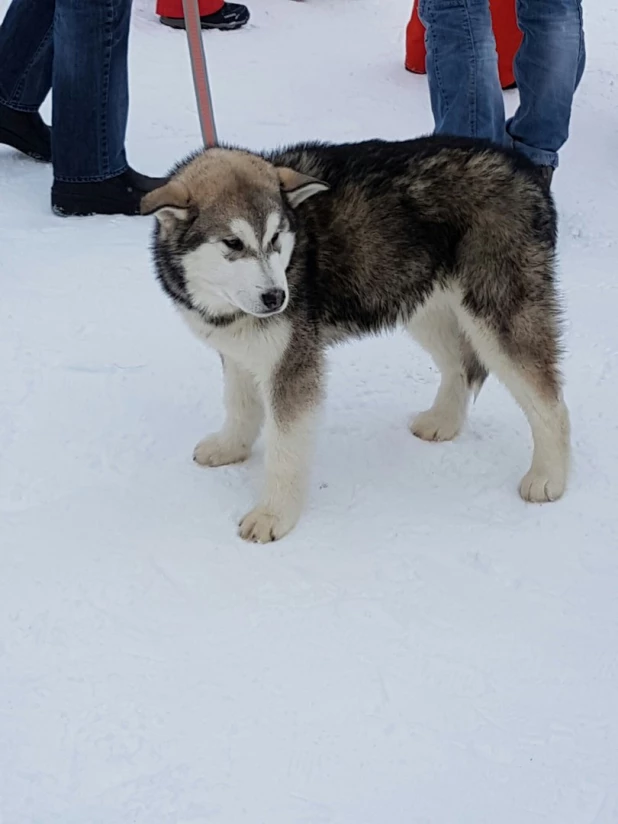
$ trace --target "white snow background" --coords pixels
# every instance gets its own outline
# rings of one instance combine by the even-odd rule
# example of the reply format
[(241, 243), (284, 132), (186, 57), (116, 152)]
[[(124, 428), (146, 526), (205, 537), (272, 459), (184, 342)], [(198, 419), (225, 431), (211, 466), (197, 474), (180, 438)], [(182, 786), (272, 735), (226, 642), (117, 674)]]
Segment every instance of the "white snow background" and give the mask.
[[(453, 444), (425, 444), (409, 435), (407, 419), (430, 404), (439, 378), (427, 356), (402, 334), (348, 345), (332, 352), (328, 400), (316, 449), (309, 507), (294, 533), (278, 544), (254, 547), (236, 538), (236, 523), (252, 504), (262, 472), (260, 446), (247, 466), (204, 471), (190, 461), (194, 444), (222, 421), (220, 363), (184, 327), (155, 282), (148, 249), (152, 221), (139, 218), (58, 219), (49, 210), (51, 170), (0, 148), (0, 823), (9, 824), (614, 824), (618, 821), (618, 244), (617, 0), (585, 2), (588, 63), (554, 188), (560, 214), (560, 279), (567, 309), (565, 376), (573, 426), (574, 472), (565, 500), (543, 507), (523, 504), (516, 487), (530, 460), (530, 436), (521, 411), (493, 379), (484, 387), (462, 436)], [(432, 126), (426, 80), (405, 72), (402, 61), (409, 0), (251, 0), (252, 22), (244, 31), (204, 35), (221, 140), (259, 148), (305, 139), (405, 138), (429, 132)], [(141, 172), (161, 173), (200, 143), (185, 35), (159, 25), (152, 2), (137, 0), (131, 48), (130, 160)]]

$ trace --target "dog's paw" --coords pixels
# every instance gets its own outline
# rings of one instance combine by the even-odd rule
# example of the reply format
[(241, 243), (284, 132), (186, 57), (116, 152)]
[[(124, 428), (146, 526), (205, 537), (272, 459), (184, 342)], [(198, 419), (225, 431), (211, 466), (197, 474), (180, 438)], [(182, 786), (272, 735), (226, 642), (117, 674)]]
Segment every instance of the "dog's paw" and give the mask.
[(268, 510), (261, 506), (257, 506), (242, 519), (239, 526), (239, 534), (242, 539), (251, 542), (264, 544), (278, 540), (290, 532), (297, 522), (297, 518), (286, 517)]
[(198, 464), (202, 466), (216, 467), (239, 463), (247, 460), (250, 454), (250, 449), (244, 445), (231, 442), (217, 435), (213, 435), (206, 438), (199, 442), (195, 448), (193, 455), (193, 460)]
[(541, 471), (530, 469), (521, 482), (519, 489), (520, 494), (524, 501), (535, 503), (543, 503), (555, 501), (562, 497), (566, 486), (566, 473), (557, 472)]
[(417, 437), (426, 441), (448, 441), (453, 439), (459, 434), (462, 424), (458, 415), (441, 414), (431, 409), (417, 415), (410, 424), (410, 430)]

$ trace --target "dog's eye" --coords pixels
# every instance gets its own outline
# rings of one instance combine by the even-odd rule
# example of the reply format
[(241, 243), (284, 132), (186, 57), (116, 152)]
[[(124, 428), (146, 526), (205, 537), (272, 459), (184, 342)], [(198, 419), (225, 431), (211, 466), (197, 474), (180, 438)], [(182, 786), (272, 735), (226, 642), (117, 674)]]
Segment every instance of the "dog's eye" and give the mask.
[(271, 244), (273, 247), (278, 245), (278, 243), (280, 239), (280, 233), (278, 232), (273, 235), (273, 236), (271, 240)]
[(224, 238), (223, 242), (230, 250), (235, 252), (239, 252), (243, 251), (244, 247), (242, 241), (238, 238), (233, 237), (231, 238)]

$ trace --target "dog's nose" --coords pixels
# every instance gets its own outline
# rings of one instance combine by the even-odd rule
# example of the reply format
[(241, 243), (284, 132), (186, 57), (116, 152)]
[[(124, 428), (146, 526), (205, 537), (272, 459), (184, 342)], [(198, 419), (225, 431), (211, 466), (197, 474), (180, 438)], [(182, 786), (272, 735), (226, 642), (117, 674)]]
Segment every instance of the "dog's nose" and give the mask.
[(286, 295), (284, 290), (277, 288), (262, 293), (261, 298), (263, 304), (268, 311), (275, 311), (281, 308), (285, 301)]

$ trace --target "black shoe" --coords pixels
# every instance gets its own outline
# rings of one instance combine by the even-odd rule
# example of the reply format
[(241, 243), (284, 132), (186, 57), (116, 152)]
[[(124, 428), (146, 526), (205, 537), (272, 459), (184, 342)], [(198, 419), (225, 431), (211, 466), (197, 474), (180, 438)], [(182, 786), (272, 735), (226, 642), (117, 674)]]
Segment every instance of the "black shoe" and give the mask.
[(38, 112), (24, 112), (13, 109), (0, 103), (0, 144), (7, 145), (38, 161), (51, 162), (51, 128), (44, 123)]
[(72, 183), (54, 181), (51, 193), (52, 208), (55, 214), (62, 216), (115, 215), (124, 215), (131, 216), (140, 214), (141, 199), (147, 193), (166, 184), (169, 178), (156, 178), (145, 176), (129, 168), (120, 175), (100, 182)]
[[(202, 16), (200, 19), (202, 29), (234, 30), (243, 27), (250, 20), (250, 14), (249, 10), (246, 6), (239, 4), (226, 2), (220, 10), (214, 14)], [(163, 16), (159, 18), (163, 25), (178, 29), (185, 29), (185, 22), (184, 17), (178, 18), (172, 18)]]

